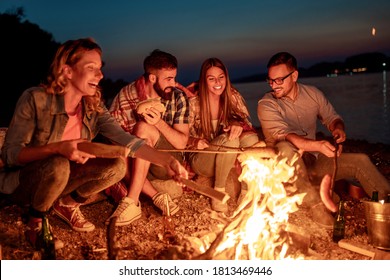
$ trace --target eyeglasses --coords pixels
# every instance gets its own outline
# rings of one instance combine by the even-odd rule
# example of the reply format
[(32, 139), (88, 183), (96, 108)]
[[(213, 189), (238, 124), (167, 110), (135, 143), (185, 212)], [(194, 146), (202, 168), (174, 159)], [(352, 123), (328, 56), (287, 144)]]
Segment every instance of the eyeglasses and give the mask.
[(277, 85), (281, 85), (283, 84), (285, 79), (289, 77), (291, 74), (295, 72), (296, 71), (293, 71), (287, 75), (283, 77), (274, 79), (268, 78), (266, 78), (267, 83), (270, 85), (272, 85), (274, 83)]

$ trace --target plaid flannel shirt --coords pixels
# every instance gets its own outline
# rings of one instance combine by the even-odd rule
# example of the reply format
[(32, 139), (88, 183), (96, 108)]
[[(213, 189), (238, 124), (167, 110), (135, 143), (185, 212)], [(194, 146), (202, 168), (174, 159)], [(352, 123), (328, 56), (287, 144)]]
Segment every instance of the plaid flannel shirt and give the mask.
[[(136, 109), (138, 103), (147, 99), (144, 89), (145, 87), (145, 81), (143, 77), (141, 77), (129, 85), (122, 88), (118, 94), (114, 99), (109, 110), (111, 114), (120, 124), (125, 131), (132, 133), (134, 126), (139, 120)], [(187, 96), (180, 89), (175, 89), (173, 92), (170, 100), (161, 99), (161, 101), (165, 107), (165, 111), (162, 118), (168, 125), (172, 126), (175, 124), (188, 124), (189, 120), (189, 105)]]

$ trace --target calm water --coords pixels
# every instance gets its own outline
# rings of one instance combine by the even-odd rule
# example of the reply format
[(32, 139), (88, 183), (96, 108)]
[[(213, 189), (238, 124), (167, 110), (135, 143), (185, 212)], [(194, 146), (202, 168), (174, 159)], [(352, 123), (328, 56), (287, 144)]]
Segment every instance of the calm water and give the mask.
[[(298, 81), (302, 83), (314, 85), (321, 89), (333, 105), (338, 113), (342, 116), (345, 122), (347, 137), (351, 139), (357, 139), (366, 140), (372, 143), (382, 142), (380, 143), (390, 144), (390, 107), (389, 84), (389, 72), (380, 73), (362, 74), (329, 78), (325, 77), (309, 78), (302, 78)], [(245, 99), (249, 108), (253, 124), (259, 127), (259, 121), (257, 117), (257, 102), (270, 88), (266, 82), (257, 82), (253, 83), (235, 84)], [(327, 132), (320, 122), (317, 127), (318, 131)]]

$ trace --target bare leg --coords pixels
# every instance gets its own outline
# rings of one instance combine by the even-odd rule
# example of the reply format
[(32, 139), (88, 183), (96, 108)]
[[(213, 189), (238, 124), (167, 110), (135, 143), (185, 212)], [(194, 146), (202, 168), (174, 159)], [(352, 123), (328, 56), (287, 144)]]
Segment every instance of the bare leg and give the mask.
[[(138, 202), (141, 191), (147, 195), (147, 196), (152, 197), (158, 192), (147, 179), (147, 175), (150, 167), (150, 162), (139, 158), (134, 158), (136, 159), (131, 159), (131, 171), (130, 182), (128, 190), (128, 197), (132, 199), (136, 202)], [(144, 122), (138, 122), (134, 128), (134, 135), (141, 138), (146, 140), (147, 144), (153, 147), (157, 142), (160, 136), (159, 131), (155, 127), (148, 124)]]

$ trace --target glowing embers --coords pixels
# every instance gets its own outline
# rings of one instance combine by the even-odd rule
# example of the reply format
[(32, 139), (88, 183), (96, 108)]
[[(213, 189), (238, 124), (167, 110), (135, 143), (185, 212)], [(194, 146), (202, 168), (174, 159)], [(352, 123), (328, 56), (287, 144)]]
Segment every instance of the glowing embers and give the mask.
[[(290, 185), (295, 180), (294, 175), (294, 168), (287, 164), (285, 159), (272, 158), (266, 159), (260, 158), (254, 153), (243, 153), (239, 157), (243, 170), (239, 179), (248, 185), (248, 190), (247, 194), (235, 211), (230, 221), (220, 233), (205, 254), (210, 258), (215, 259), (261, 259), (268, 260), (290, 258), (301, 258), (301, 254), (295, 255), (289, 249), (289, 236), (286, 230), (289, 214), (298, 210), (297, 205), (301, 204), (305, 194), (288, 195), (286, 191), (286, 185)], [(287, 192), (294, 192), (296, 189), (292, 189)]]

